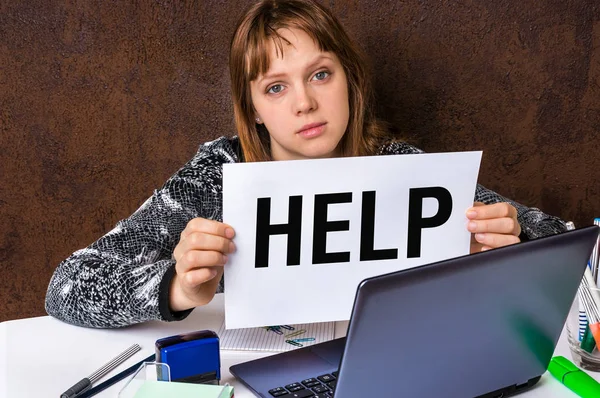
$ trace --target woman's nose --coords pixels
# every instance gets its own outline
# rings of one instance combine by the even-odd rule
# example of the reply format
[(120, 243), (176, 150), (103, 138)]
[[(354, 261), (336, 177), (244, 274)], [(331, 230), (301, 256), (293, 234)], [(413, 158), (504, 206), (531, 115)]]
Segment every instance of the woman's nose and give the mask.
[(295, 108), (295, 113), (298, 115), (305, 113), (308, 113), (317, 109), (317, 103), (316, 99), (312, 93), (310, 89), (302, 86), (297, 91), (296, 101)]

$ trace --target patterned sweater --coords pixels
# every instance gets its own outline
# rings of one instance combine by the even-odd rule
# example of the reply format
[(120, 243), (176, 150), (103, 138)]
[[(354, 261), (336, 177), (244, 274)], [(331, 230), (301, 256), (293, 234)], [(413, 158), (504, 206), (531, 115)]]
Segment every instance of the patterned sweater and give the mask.
[[(189, 220), (198, 217), (222, 221), (222, 165), (239, 161), (240, 146), (238, 138), (222, 138), (203, 144), (193, 158), (177, 172), (138, 209), (129, 217), (117, 223), (116, 227), (86, 248), (77, 251), (57, 266), (49, 284), (45, 304), (48, 314), (74, 325), (98, 328), (115, 328), (151, 320), (175, 321), (185, 318), (191, 311), (171, 312), (169, 306), (169, 286), (174, 275), (175, 263), (172, 254), (182, 232)], [(548, 215), (535, 208), (528, 208), (477, 185), (475, 200), (488, 204), (500, 202), (510, 202), (518, 210), (518, 220), (522, 228), (521, 238), (532, 239), (561, 232), (566, 229), (563, 221)], [(402, 142), (391, 142), (381, 147), (378, 155), (423, 153), (419, 149)], [(222, 279), (217, 292), (223, 292)]]

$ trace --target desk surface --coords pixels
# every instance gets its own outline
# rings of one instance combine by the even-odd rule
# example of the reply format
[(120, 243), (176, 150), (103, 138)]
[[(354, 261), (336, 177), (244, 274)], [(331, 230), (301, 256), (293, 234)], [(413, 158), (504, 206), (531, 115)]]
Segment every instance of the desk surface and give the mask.
[[(0, 357), (0, 397), (57, 397), (74, 383), (87, 376), (130, 345), (136, 343), (142, 345), (142, 350), (102, 380), (100, 382), (152, 354), (154, 349), (154, 342), (159, 338), (186, 332), (205, 329), (218, 330), (224, 318), (223, 296), (218, 294), (209, 305), (197, 309), (184, 321), (171, 323), (159, 322), (150, 322), (122, 329), (110, 330), (89, 329), (71, 326), (50, 317), (40, 317), (0, 323)], [(231, 365), (272, 354), (232, 351), (221, 351), (222, 381), (234, 385), (236, 398), (250, 398), (254, 396), (251, 392), (233, 378), (228, 370)], [(546, 373), (534, 389), (518, 396), (525, 398), (576, 398), (576, 396)], [(563, 332), (555, 353), (570, 358), (566, 338)], [(121, 382), (97, 395), (99, 397), (115, 397), (125, 382)], [(336, 338), (346, 334), (347, 322), (338, 322), (336, 326)], [(596, 379), (600, 381), (600, 373), (591, 373)]]

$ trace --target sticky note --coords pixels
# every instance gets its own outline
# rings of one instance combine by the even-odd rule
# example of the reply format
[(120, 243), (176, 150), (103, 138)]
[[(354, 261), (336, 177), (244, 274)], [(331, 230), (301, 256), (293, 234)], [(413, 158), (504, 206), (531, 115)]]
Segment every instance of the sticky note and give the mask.
[(163, 398), (167, 397), (188, 398), (233, 398), (233, 386), (221, 386), (202, 384), (183, 383), (177, 382), (151, 381), (145, 381), (136, 392), (133, 398)]

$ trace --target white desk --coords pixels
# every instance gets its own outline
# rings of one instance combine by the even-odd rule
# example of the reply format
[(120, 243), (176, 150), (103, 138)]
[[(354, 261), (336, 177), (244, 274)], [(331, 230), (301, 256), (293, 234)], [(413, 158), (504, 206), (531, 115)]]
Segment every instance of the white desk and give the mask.
[[(130, 345), (136, 343), (142, 345), (142, 350), (99, 382), (101, 382), (120, 371), (145, 358), (154, 352), (154, 342), (160, 338), (181, 333), (205, 329), (218, 330), (223, 320), (223, 295), (217, 295), (209, 305), (196, 309), (185, 321), (172, 323), (150, 322), (122, 329), (110, 330), (87, 329), (69, 325), (47, 316), (0, 323), (0, 398), (57, 397), (74, 383), (87, 376)], [(254, 396), (251, 392), (233, 378), (228, 370), (231, 365), (268, 355), (247, 352), (221, 351), (222, 381), (232, 384), (235, 388), (235, 398), (250, 398)], [(546, 372), (534, 389), (518, 396), (525, 398), (576, 398), (576, 396)], [(125, 382), (120, 382), (96, 396), (98, 397), (115, 397)], [(556, 354), (571, 358), (564, 333), (556, 350)], [(336, 325), (336, 338), (346, 335), (347, 322), (341, 322)], [(600, 373), (590, 373), (599, 381)]]

